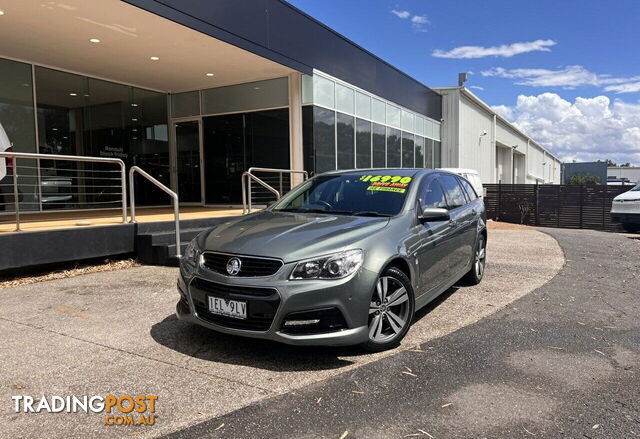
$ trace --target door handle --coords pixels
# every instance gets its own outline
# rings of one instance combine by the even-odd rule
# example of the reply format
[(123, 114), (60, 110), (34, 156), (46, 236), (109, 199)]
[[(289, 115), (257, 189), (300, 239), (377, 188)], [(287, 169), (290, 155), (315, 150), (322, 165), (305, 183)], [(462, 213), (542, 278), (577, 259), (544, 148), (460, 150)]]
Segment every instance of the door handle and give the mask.
[(448, 223), (449, 228), (450, 227), (454, 227), (457, 226), (458, 222), (456, 220), (450, 219)]
[(473, 216), (474, 214), (474, 216), (478, 214), (476, 213), (478, 213), (476, 209), (472, 209), (471, 212)]

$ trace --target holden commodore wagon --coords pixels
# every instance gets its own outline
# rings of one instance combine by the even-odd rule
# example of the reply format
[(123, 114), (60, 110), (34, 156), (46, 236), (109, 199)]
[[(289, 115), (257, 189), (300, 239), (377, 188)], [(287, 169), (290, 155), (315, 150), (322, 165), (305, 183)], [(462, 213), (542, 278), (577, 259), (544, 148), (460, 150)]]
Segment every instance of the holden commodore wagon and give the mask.
[(405, 169), (368, 169), (326, 173), (305, 181), (274, 204), (259, 212), (227, 220), (197, 236), (188, 246), (181, 261), (178, 285), (180, 297), (176, 310), (177, 318), (225, 333), (260, 338), (298, 345), (361, 345), (372, 352), (395, 347), (409, 330), (415, 312), (457, 283), (478, 284), (484, 276), (487, 238), (485, 207), (473, 187), (464, 177), (444, 171)]

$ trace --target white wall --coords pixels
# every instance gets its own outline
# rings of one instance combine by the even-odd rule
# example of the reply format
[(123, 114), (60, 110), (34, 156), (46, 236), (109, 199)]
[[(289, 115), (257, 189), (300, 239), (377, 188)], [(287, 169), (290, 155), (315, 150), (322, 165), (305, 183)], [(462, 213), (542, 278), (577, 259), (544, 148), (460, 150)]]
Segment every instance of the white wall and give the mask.
[(614, 176), (618, 179), (625, 177), (630, 180), (630, 182), (636, 183), (640, 183), (640, 167), (607, 167), (607, 176)]
[[(459, 112), (460, 123), (459, 138), (459, 167), (473, 169), (477, 170), (480, 174), (481, 179), (483, 183), (490, 183), (495, 181), (495, 166), (494, 162), (495, 144), (492, 137), (493, 131), (493, 115), (486, 112), (475, 103), (463, 95), (460, 95)], [(488, 133), (485, 135), (480, 135), (484, 132)]]
[(543, 183), (546, 177), (543, 163), (545, 162), (545, 155), (543, 150), (536, 145), (530, 142), (528, 147), (527, 162), (527, 183), (534, 183), (538, 182)]

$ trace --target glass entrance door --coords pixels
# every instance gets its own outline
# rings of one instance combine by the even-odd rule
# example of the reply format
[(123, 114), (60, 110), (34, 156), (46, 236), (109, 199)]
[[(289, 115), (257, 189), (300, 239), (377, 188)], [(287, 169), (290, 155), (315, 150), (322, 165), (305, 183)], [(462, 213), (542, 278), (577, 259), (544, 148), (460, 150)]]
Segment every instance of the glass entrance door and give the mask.
[(200, 120), (177, 121), (174, 124), (176, 148), (177, 152), (176, 160), (177, 170), (178, 195), (181, 203), (202, 203), (201, 174), (200, 151), (201, 151), (200, 132)]

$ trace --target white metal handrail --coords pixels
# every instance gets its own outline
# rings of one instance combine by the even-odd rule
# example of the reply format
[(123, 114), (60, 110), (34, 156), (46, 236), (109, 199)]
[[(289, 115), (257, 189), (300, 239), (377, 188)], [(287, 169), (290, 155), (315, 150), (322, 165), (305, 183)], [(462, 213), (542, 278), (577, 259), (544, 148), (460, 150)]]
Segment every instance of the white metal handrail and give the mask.
[(129, 171), (129, 186), (131, 210), (131, 222), (136, 223), (135, 205), (134, 174), (137, 172), (151, 182), (156, 186), (172, 197), (173, 201), (175, 228), (176, 250), (176, 256), (179, 260), (181, 257), (181, 247), (179, 216), (179, 199), (177, 193), (173, 191), (165, 185), (149, 174), (138, 166), (132, 166)]
[(303, 176), (303, 181), (308, 180), (308, 172), (303, 170), (280, 169), (272, 168), (251, 167), (249, 170), (243, 173), (241, 178), (242, 190), (243, 214), (251, 213), (252, 209), (252, 188), (251, 181), (254, 181), (267, 190), (275, 195), (277, 201), (283, 195), (277, 190), (263, 180), (256, 176), (253, 172), (270, 173), (279, 174), (280, 180), (280, 189), (283, 190), (283, 174), (295, 175), (299, 174)]
[[(39, 160), (69, 161), (101, 163), (111, 163), (119, 165), (120, 169), (121, 190), (122, 218), (123, 223), (127, 222), (126, 180), (126, 166), (122, 159), (103, 157), (75, 156), (38, 153), (31, 153), (9, 152), (0, 152), (0, 158), (13, 158), (13, 180), (14, 204), (16, 223), (16, 231), (20, 231), (20, 216), (18, 182), (19, 175), (18, 170), (17, 159), (38, 159), (38, 164), (37, 169), (39, 169)], [(39, 181), (41, 178), (38, 172)]]

